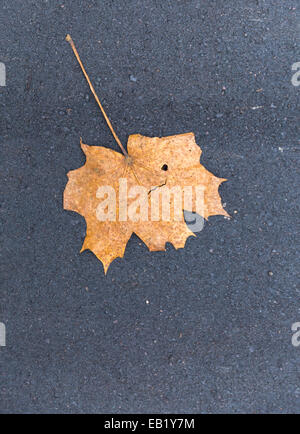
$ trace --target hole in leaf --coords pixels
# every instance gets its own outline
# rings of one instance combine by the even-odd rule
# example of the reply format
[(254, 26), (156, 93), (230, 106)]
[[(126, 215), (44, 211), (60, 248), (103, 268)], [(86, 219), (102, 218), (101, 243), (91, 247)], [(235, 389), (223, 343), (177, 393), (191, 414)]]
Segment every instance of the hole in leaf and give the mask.
[(161, 167), (161, 170), (166, 171), (168, 170), (168, 166), (169, 165), (165, 164)]

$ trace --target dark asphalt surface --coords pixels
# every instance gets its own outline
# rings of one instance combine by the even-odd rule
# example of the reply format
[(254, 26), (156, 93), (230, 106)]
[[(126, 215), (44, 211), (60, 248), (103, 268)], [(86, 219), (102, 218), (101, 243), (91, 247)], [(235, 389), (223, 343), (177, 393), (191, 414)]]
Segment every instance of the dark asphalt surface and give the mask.
[[(300, 409), (300, 348), (291, 344), (291, 325), (300, 320), (299, 247), (299, 88), (292, 85), (292, 64), (300, 61), (299, 42), (299, 0), (293, 0), (107, 0), (67, 1), (2, 0), (0, 14), (0, 61), (6, 64), (7, 86), (0, 88), (1, 200), (1, 266), (0, 321), (6, 325), (7, 345), (0, 348), (0, 411), (4, 413), (189, 412), (204, 413), (283, 412), (298, 413)], [(177, 251), (169, 244), (166, 252), (150, 253), (135, 235), (129, 240), (124, 259), (116, 259), (104, 278), (101, 264), (91, 252), (79, 253), (85, 234), (85, 221), (80, 215), (62, 210), (62, 195), (67, 181), (66, 172), (81, 166), (85, 160), (79, 145), (80, 135), (86, 143), (117, 147), (93, 99), (69, 45), (63, 40), (68, 32), (72, 35), (96, 89), (122, 141), (131, 133), (162, 136), (193, 131), (203, 151), (201, 163), (217, 176), (229, 179), (220, 189), (222, 199), (233, 218), (211, 217), (197, 237), (189, 239), (185, 249)]]

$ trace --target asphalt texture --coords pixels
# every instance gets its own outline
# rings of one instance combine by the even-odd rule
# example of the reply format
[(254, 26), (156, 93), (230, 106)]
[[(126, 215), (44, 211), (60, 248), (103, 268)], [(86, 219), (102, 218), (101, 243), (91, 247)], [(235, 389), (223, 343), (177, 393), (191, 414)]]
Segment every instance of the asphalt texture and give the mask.
[[(0, 61), (6, 65), (6, 86), (0, 87), (1, 201), (1, 268), (0, 321), (6, 326), (6, 346), (0, 347), (0, 413), (246, 413), (298, 413), (300, 409), (300, 348), (292, 345), (292, 324), (300, 321), (299, 246), (299, 87), (292, 84), (292, 64), (300, 61), (299, 42), (299, 0), (118, 0), (57, 1), (47, 0), (2, 0), (0, 15)], [(123, 143), (129, 134), (138, 133), (149, 136), (163, 136), (193, 131), (202, 150), (201, 163), (217, 176), (229, 179), (219, 190), (231, 220), (219, 216), (211, 217), (196, 238), (189, 238), (185, 248), (177, 251), (169, 244), (165, 252), (151, 253), (135, 234), (129, 241), (124, 258), (115, 260), (105, 278), (101, 264), (89, 250), (79, 255), (86, 228), (83, 216), (63, 210), (62, 197), (67, 181), (66, 173), (83, 165), (85, 160), (79, 145), (79, 136), (88, 144), (118, 148), (91, 94), (66, 38), (67, 33), (71, 34), (98, 93)]]

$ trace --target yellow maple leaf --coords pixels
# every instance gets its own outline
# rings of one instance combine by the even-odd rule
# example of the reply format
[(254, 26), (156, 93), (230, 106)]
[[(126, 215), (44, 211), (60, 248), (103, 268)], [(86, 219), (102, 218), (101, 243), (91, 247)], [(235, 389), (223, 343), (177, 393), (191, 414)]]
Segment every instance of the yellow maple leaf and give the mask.
[(170, 241), (176, 249), (183, 248), (188, 237), (195, 236), (184, 221), (184, 210), (198, 213), (205, 219), (212, 215), (229, 215), (223, 208), (218, 190), (219, 186), (225, 179), (216, 177), (200, 164), (201, 148), (196, 144), (193, 132), (160, 138), (156, 137), (152, 138), (136, 134), (128, 137), (127, 152), (116, 135), (87, 75), (72, 40), (68, 34), (67, 39), (71, 45), (103, 114), (123, 154), (101, 146), (89, 146), (81, 142), (82, 149), (86, 156), (85, 165), (68, 173), (68, 182), (64, 192), (64, 208), (81, 214), (86, 219), (87, 231), (81, 251), (88, 249), (92, 251), (103, 264), (105, 273), (113, 260), (117, 257), (123, 257), (128, 240), (134, 232), (152, 251), (165, 250), (166, 243)]

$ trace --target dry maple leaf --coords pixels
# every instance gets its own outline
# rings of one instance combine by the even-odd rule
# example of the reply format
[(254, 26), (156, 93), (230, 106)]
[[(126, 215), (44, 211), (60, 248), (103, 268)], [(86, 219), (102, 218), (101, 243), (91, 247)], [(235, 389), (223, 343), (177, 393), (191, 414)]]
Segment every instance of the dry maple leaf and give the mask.
[[(113, 260), (118, 257), (123, 257), (127, 243), (134, 232), (147, 246), (152, 251), (164, 250), (167, 242), (172, 243), (176, 249), (183, 248), (188, 237), (196, 235), (188, 227), (184, 219), (184, 210), (199, 213), (206, 219), (213, 215), (229, 216), (223, 208), (218, 190), (219, 186), (225, 179), (215, 177), (200, 164), (201, 148), (196, 144), (193, 132), (160, 138), (156, 137), (152, 138), (137, 134), (129, 136), (127, 150), (122, 146), (107, 117), (82, 64), (71, 37), (68, 34), (67, 39), (70, 43), (103, 114), (123, 154), (101, 146), (89, 146), (81, 143), (81, 147), (86, 156), (85, 165), (68, 173), (68, 182), (64, 192), (64, 208), (78, 213), (85, 217), (87, 227), (85, 239), (81, 251), (88, 249), (92, 251), (103, 264), (105, 273)], [(176, 209), (176, 196), (174, 192), (179, 191), (179, 199), (184, 199), (189, 187), (193, 189), (188, 201), (180, 202)], [(194, 190), (201, 187), (201, 210), (197, 206), (197, 195)], [(163, 209), (168, 209), (169, 213), (167, 220), (163, 214)], [(156, 204), (156, 219), (153, 213)], [(132, 218), (127, 218), (131, 211)], [(162, 197), (166, 198), (163, 204)]]

